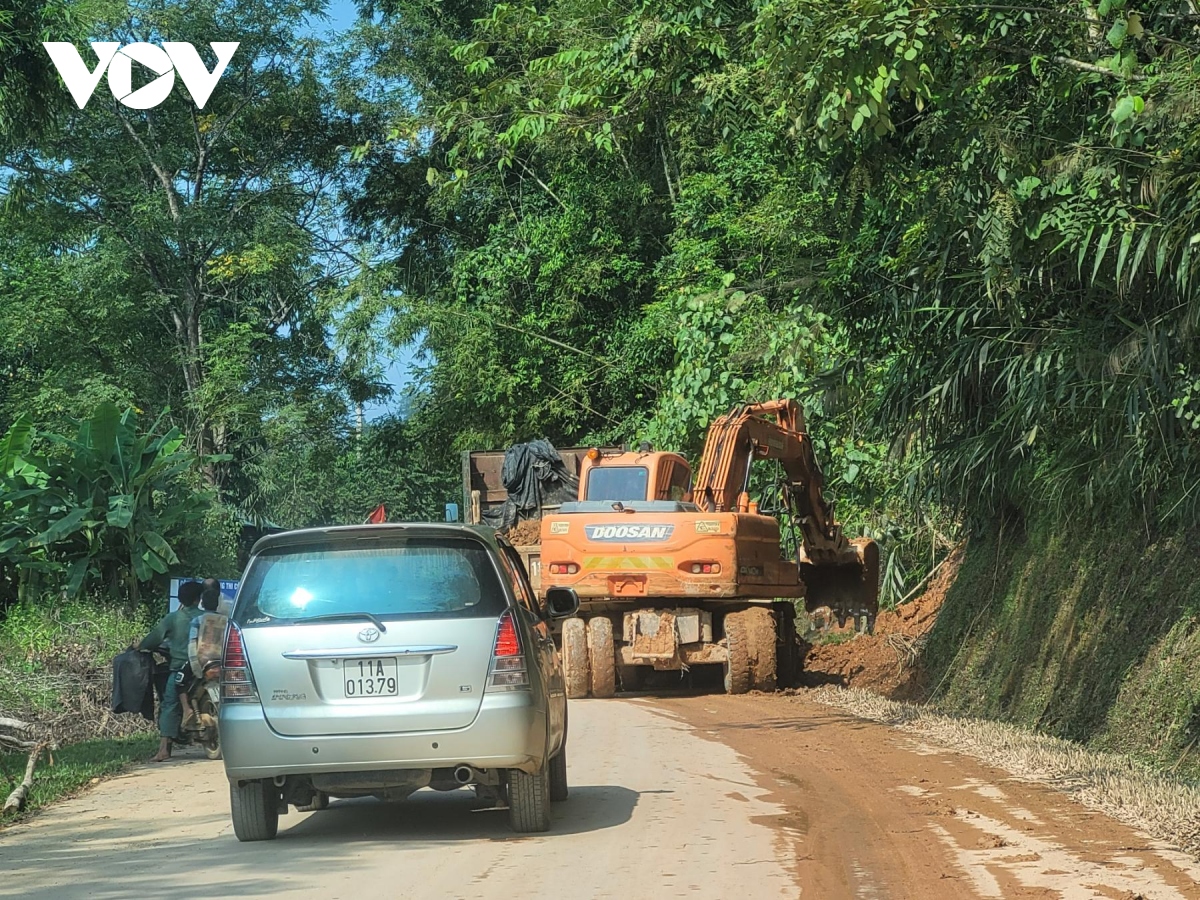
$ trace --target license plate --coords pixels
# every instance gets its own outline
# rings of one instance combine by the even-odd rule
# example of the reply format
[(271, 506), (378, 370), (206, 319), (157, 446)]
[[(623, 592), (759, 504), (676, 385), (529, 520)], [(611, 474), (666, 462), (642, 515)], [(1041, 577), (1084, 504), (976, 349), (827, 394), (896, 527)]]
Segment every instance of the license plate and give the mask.
[(342, 665), (345, 697), (351, 699), (398, 695), (397, 664), (395, 658), (369, 658), (363, 659), (344, 660)]

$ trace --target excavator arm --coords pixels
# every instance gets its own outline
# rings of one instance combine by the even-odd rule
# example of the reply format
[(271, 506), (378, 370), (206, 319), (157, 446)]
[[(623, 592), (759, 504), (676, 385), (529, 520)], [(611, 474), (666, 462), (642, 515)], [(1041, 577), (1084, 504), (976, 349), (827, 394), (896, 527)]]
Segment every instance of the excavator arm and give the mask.
[(872, 539), (847, 540), (834, 515), (834, 506), (824, 498), (824, 477), (818, 463), (798, 404), (793, 399), (738, 406), (712, 423), (693, 485), (692, 501), (707, 511), (750, 512), (748, 492), (750, 469), (756, 459), (778, 459), (786, 476), (785, 501), (802, 537), (797, 560), (806, 589), (806, 607), (812, 610), (828, 605), (841, 620), (866, 616), (870, 628), (878, 608), (878, 546)]

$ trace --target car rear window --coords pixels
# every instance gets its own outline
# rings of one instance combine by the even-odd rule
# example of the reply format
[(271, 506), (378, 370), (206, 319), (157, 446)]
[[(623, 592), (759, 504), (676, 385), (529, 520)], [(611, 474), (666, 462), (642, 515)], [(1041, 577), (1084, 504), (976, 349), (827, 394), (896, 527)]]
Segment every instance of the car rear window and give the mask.
[(366, 612), (381, 618), (409, 617), (458, 618), (496, 616), (508, 605), (488, 548), (476, 541), (445, 539), (396, 539), (385, 542), (374, 539), (360, 542), (333, 542), (322, 545), (268, 549), (253, 560), (241, 587), (234, 618), (239, 624), (261, 624), (264, 619), (296, 621), (337, 614)]

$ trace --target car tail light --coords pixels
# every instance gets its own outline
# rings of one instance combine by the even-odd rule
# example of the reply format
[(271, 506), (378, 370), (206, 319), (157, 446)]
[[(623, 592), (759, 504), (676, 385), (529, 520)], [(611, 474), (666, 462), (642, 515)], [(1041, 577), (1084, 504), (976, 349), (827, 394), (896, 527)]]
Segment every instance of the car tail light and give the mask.
[(528, 672), (512, 610), (508, 610), (500, 616), (494, 647), (493, 659), (485, 692), (497, 692), (523, 690), (529, 690)]
[(691, 564), (691, 570), (692, 574), (718, 574), (722, 571), (719, 563), (711, 562), (713, 563), (695, 563)]
[(551, 574), (577, 574), (579, 570), (579, 565), (572, 563), (554, 563), (549, 565), (548, 569)]
[(259, 701), (245, 650), (242, 635), (239, 627), (231, 624), (228, 630), (221, 669), (221, 693), (223, 702)]

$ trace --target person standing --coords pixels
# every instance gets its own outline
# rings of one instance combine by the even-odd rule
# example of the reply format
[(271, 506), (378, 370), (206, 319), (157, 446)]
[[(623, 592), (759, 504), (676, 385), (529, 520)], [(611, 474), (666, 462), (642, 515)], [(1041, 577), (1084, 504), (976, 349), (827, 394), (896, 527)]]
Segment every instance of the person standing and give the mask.
[(200, 615), (201, 611), (198, 606), (203, 586), (198, 582), (186, 582), (179, 586), (179, 608), (163, 617), (155, 627), (138, 645), (138, 649), (144, 651), (156, 650), (165, 643), (169, 646), (170, 668), (166, 689), (163, 693), (159, 718), (160, 744), (158, 752), (151, 758), (150, 762), (161, 762), (171, 758), (173, 741), (178, 739), (182, 716), (182, 712), (175, 686), (180, 673), (189, 667), (188, 643), (190, 626), (193, 619)]

